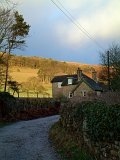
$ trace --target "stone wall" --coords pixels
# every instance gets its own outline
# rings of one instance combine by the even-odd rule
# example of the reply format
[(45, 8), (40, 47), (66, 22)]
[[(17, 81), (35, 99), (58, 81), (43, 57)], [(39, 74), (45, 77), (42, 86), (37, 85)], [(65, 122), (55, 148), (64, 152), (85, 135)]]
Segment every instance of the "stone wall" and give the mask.
[(92, 101), (96, 100), (105, 102), (109, 104), (120, 104), (120, 92), (104, 92), (102, 93), (98, 96), (96, 96), (95, 92), (88, 92), (92, 94), (86, 97), (77, 96), (77, 95), (73, 97), (75, 98), (70, 99), (72, 103), (73, 102), (78, 102), (79, 103), (83, 101)]
[(82, 91), (85, 91), (86, 92), (86, 96), (88, 96), (90, 92), (91, 94), (95, 92), (85, 83), (83, 81), (80, 85), (75, 91), (74, 95), (77, 96), (83, 97), (83, 95)]
[(52, 83), (52, 97), (54, 98), (58, 98), (62, 96), (63, 94), (63, 88), (58, 88), (58, 83), (56, 82), (57, 83)]
[(77, 86), (75, 85), (70, 85), (66, 86), (63, 86), (63, 95), (68, 98), (69, 98), (69, 93)]
[(86, 120), (84, 120), (83, 123), (83, 128), (82, 132), (83, 136), (84, 145), (88, 148), (89, 152), (90, 152), (95, 156), (97, 160), (120, 160), (120, 141), (105, 142), (104, 140), (104, 142), (100, 141), (98, 142), (97, 140), (96, 142), (91, 140), (90, 139), (88, 134), (87, 133), (87, 127)]
[[(71, 85), (63, 86), (60, 88), (58, 88), (58, 83), (56, 82), (57, 83), (52, 83), (52, 94), (53, 98), (58, 98), (64, 96), (68, 98), (69, 97), (69, 93), (73, 91), (77, 86), (78, 85)], [(74, 97), (76, 96), (80, 97), (83, 97), (83, 91), (87, 92), (86, 93), (86, 95), (87, 97), (91, 95), (95, 95), (95, 91), (92, 90), (86, 83), (82, 82), (75, 91), (74, 93)]]

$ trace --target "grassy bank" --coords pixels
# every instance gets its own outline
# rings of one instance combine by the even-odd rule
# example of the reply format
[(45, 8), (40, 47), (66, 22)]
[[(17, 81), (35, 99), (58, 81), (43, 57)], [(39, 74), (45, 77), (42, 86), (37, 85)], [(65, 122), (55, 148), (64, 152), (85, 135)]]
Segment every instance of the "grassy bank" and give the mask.
[(80, 141), (77, 140), (77, 136), (75, 135), (73, 135), (60, 126), (59, 122), (55, 124), (54, 124), (50, 130), (50, 138), (55, 146), (58, 152), (61, 154), (62, 158), (62, 159), (67, 160), (93, 160), (91, 156), (86, 153), (82, 148), (81, 150), (80, 144), (81, 146)]
[(0, 128), (7, 126), (5, 125), (10, 125), (12, 123), (8, 122), (0, 122)]
[(5, 125), (5, 123), (1, 122), (0, 123), (0, 128), (4, 127)]

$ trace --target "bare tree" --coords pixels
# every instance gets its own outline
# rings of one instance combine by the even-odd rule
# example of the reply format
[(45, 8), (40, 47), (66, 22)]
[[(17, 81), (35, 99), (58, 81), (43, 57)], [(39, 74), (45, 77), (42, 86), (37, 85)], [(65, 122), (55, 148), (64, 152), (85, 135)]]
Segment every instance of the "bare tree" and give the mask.
[(110, 86), (112, 90), (120, 90), (120, 45), (116, 44), (114, 44), (110, 46), (108, 50), (109, 51), (106, 51), (100, 54), (101, 62), (104, 67), (103, 66), (103, 71), (101, 71), (101, 75), (100, 76), (104, 79), (102, 80), (109, 81)]
[(23, 91), (28, 91), (26, 92), (31, 91), (32, 91), (32, 92), (37, 94), (37, 98), (39, 93), (42, 94), (46, 94), (46, 90), (41, 84), (39, 80), (39, 78), (34, 77), (30, 77), (32, 78), (29, 78), (27, 82), (22, 83), (22, 87)]

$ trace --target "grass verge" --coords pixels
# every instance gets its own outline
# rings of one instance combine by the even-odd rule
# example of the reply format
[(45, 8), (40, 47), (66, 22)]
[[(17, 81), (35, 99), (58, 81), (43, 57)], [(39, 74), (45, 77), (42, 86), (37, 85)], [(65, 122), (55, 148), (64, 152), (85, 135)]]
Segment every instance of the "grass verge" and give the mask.
[(76, 140), (76, 136), (71, 134), (63, 128), (60, 126), (59, 122), (55, 124), (54, 124), (50, 130), (50, 131), (49, 135), (51, 140), (52, 140), (53, 144), (56, 148), (58, 152), (61, 156), (63, 160), (95, 160), (89, 155), (82, 149), (81, 148), (79, 144), (79, 141)]
[(12, 122), (0, 122), (0, 128), (4, 127), (8, 125), (12, 124)]
[(4, 122), (0, 122), (0, 128), (4, 127), (5, 125), (6, 127), (6, 123)]

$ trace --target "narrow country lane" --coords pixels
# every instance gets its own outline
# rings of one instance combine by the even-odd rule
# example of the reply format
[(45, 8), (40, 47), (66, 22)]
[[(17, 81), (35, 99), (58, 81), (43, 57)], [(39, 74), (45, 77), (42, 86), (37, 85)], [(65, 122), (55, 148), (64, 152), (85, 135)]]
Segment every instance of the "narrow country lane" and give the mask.
[(0, 129), (0, 160), (61, 160), (55, 151), (55, 150), (51, 145), (51, 144), (48, 138), (48, 133), (49, 129), (52, 125), (53, 124), (59, 120), (59, 116), (53, 116), (45, 118), (40, 118), (35, 120), (25, 121), (18, 122), (8, 126), (1, 128)]

